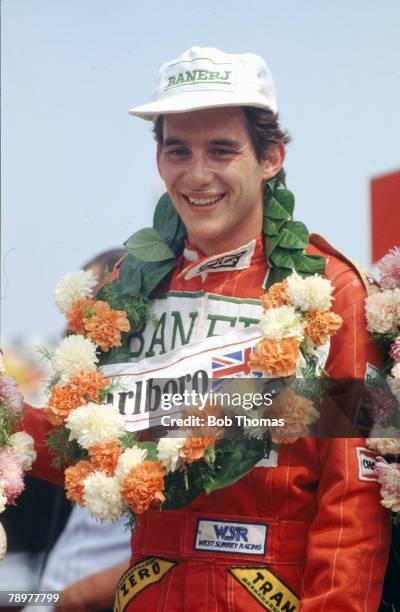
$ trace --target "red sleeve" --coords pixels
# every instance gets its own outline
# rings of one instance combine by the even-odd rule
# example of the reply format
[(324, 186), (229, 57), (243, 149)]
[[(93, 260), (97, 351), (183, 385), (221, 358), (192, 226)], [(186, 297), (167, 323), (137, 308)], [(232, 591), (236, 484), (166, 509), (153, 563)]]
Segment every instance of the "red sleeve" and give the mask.
[(53, 459), (48, 450), (46, 444), (46, 435), (51, 428), (51, 426), (45, 418), (43, 409), (37, 408), (32, 408), (25, 403), (21, 428), (33, 437), (35, 442), (35, 449), (37, 453), (37, 458), (29, 474), (36, 477), (58, 484), (64, 485), (64, 475), (63, 471), (53, 468), (51, 464)]
[(331, 612), (341, 610), (348, 612), (376, 612), (379, 606), (390, 544), (390, 515), (380, 503), (379, 487), (376, 481), (361, 480), (359, 476), (359, 460), (356, 447), (363, 448), (363, 439), (344, 439), (319, 440), (320, 458), (323, 469), (318, 491), (318, 511), (309, 531), (306, 566), (301, 597), (300, 612)]
[[(364, 438), (333, 438), (318, 440), (322, 475), (318, 490), (318, 510), (309, 532), (307, 556), (300, 607), (301, 612), (330, 612), (338, 610), (349, 612), (376, 612), (379, 606), (390, 545), (390, 513), (380, 504), (379, 485), (375, 480), (367, 480), (368, 474), (362, 473), (358, 448), (364, 448)], [(341, 315), (343, 319), (343, 329), (332, 340), (330, 355), (327, 365), (328, 374), (335, 378), (364, 378), (368, 363), (380, 367), (379, 351), (368, 335), (364, 312), (365, 288), (357, 273), (341, 261), (330, 257), (326, 272), (335, 285), (333, 311)]]

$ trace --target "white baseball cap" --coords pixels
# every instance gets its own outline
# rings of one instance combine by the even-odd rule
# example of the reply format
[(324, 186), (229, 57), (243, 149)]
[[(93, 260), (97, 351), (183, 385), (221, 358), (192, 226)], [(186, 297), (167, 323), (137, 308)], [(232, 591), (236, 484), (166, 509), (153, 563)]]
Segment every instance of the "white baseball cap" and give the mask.
[(147, 120), (154, 120), (160, 115), (210, 108), (230, 106), (251, 106), (270, 110), (276, 113), (278, 109), (275, 86), (270, 72), (264, 60), (258, 55), (249, 53), (241, 54), (228, 54), (214, 48), (202, 47), (191, 47), (179, 57), (163, 65), (160, 70), (158, 83), (153, 96), (153, 101), (129, 110), (131, 114)]

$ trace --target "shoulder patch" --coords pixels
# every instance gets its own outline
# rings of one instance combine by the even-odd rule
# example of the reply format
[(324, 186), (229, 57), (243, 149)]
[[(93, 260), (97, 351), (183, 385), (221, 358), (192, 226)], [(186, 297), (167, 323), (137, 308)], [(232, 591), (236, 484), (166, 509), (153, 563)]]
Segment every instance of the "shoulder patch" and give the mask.
[(375, 470), (376, 460), (377, 458), (375, 453), (363, 447), (357, 447), (356, 449), (358, 464), (358, 468), (359, 480), (366, 481), (378, 481), (378, 479)]

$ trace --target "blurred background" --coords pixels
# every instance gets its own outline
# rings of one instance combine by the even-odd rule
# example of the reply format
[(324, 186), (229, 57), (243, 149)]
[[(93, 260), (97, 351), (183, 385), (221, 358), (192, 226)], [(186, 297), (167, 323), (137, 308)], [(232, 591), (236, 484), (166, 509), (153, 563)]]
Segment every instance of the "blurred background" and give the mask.
[(296, 194), (296, 216), (350, 257), (367, 267), (372, 259), (371, 214), (371, 179), (375, 179), (375, 225), (381, 227), (381, 241), (400, 224), (399, 148), (400, 134), (400, 49), (398, 31), (400, 8), (399, 0), (355, 0), (261, 1), (204, 0), (200, 4), (174, 1), (143, 4), (127, 0), (1, 0), (2, 130), (1, 340), (10, 374), (26, 384), (32, 402), (41, 404), (40, 380), (47, 375), (38, 359), (35, 345), (50, 345), (59, 338), (65, 323), (53, 305), (52, 291), (59, 279), (105, 249), (121, 246), (130, 234), (151, 222), (155, 202), (163, 190), (155, 167), (155, 148), (149, 123), (127, 115), (128, 108), (149, 100), (160, 65), (193, 45), (216, 46), (227, 52), (255, 52), (265, 57), (277, 84), (281, 121), (293, 137), (286, 164), (288, 186)]

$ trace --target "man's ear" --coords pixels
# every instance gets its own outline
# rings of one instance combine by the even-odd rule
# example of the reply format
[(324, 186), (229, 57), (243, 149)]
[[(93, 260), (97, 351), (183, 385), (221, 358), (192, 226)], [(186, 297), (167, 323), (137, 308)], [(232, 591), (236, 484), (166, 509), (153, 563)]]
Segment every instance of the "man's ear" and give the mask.
[(269, 146), (266, 157), (261, 163), (263, 168), (262, 171), (263, 176), (261, 177), (265, 180), (268, 180), (277, 175), (283, 165), (286, 151), (283, 142), (278, 144), (273, 144)]
[(159, 144), (157, 144), (156, 159), (158, 171), (162, 179), (161, 164), (161, 148)]

